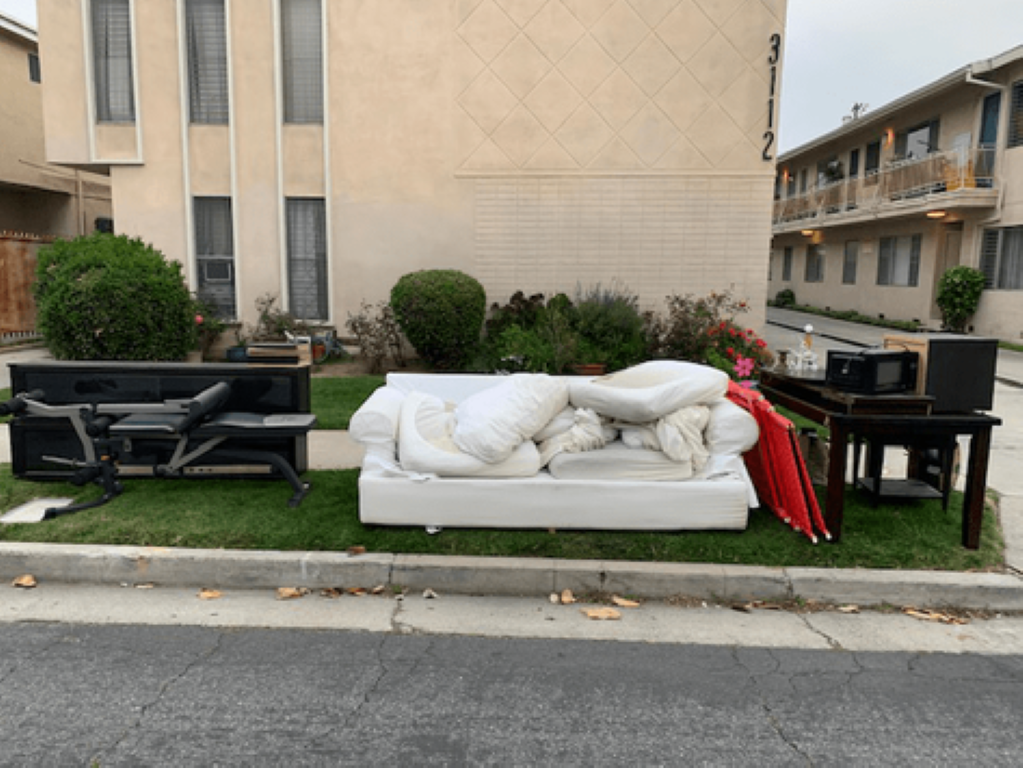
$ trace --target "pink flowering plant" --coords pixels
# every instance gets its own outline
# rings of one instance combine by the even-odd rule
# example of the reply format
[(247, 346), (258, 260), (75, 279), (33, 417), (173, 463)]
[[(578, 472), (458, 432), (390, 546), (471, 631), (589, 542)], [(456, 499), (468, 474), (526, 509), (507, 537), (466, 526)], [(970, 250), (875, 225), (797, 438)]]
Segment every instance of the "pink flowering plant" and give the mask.
[(726, 372), (734, 381), (751, 382), (758, 377), (760, 369), (771, 361), (772, 357), (765, 342), (754, 331), (739, 324), (734, 318), (749, 311), (749, 302), (734, 298), (728, 291), (700, 297), (690, 294), (683, 296), (674, 295), (667, 298), (668, 311), (665, 315), (646, 314), (646, 331), (653, 357), (689, 360), (714, 366)]

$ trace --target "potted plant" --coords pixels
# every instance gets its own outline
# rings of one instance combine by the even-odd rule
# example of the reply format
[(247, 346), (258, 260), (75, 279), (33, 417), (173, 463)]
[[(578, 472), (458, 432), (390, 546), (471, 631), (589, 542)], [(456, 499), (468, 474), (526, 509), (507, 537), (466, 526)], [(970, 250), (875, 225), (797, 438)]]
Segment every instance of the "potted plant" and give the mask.
[(247, 362), (247, 348), (249, 341), (249, 333), (243, 324), (239, 324), (234, 330), (235, 342), (234, 346), (227, 348), (226, 353), (226, 359), (228, 362), (239, 363)]

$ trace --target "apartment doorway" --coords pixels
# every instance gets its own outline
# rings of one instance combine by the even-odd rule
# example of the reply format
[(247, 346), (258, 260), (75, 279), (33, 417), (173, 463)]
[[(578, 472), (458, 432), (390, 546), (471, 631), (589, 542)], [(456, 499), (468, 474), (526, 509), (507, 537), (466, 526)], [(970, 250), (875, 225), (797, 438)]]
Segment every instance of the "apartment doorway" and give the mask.
[(931, 318), (940, 321), (942, 316), (941, 311), (937, 304), (938, 285), (942, 276), (949, 268), (959, 265), (960, 261), (963, 232), (963, 225), (961, 221), (943, 226), (939, 234), (938, 252), (936, 258), (932, 295)]

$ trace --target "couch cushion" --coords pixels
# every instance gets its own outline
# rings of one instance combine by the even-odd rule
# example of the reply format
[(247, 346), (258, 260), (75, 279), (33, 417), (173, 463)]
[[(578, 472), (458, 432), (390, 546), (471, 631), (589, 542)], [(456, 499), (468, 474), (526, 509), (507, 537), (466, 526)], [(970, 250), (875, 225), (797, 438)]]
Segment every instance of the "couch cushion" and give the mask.
[(406, 397), (402, 405), (399, 432), (399, 458), (403, 470), (452, 477), (528, 477), (536, 474), (541, 469), (538, 450), (532, 441), (523, 441), (511, 451), (506, 460), (489, 464), (459, 450), (452, 438), (454, 427), (454, 407), (429, 394), (414, 392)]
[(499, 384), (469, 397), (458, 405), (455, 414), (454, 442), (462, 451), (488, 463), (502, 462), (524, 441), (530, 440), (568, 404), (568, 386), (564, 381), (542, 374), (515, 374), (504, 378)]
[(711, 402), (724, 396), (727, 390), (729, 378), (724, 372), (711, 367), (680, 361), (650, 361), (616, 373), (590, 380), (572, 381), (569, 398), (575, 407), (592, 409), (601, 415), (634, 423), (642, 423), (657, 420), (686, 406)]

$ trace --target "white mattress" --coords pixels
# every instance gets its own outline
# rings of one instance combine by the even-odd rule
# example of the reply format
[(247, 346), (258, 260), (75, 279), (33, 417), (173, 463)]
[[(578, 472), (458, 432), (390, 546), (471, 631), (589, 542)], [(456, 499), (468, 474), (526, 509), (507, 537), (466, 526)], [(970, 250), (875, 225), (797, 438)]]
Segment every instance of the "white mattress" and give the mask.
[(747, 525), (749, 496), (743, 479), (726, 478), (672, 482), (603, 481), (554, 479), (546, 470), (533, 477), (518, 479), (449, 478), (419, 479), (391, 476), (363, 470), (359, 482), (360, 521), (367, 524), (481, 528), (640, 530), (744, 530)]

